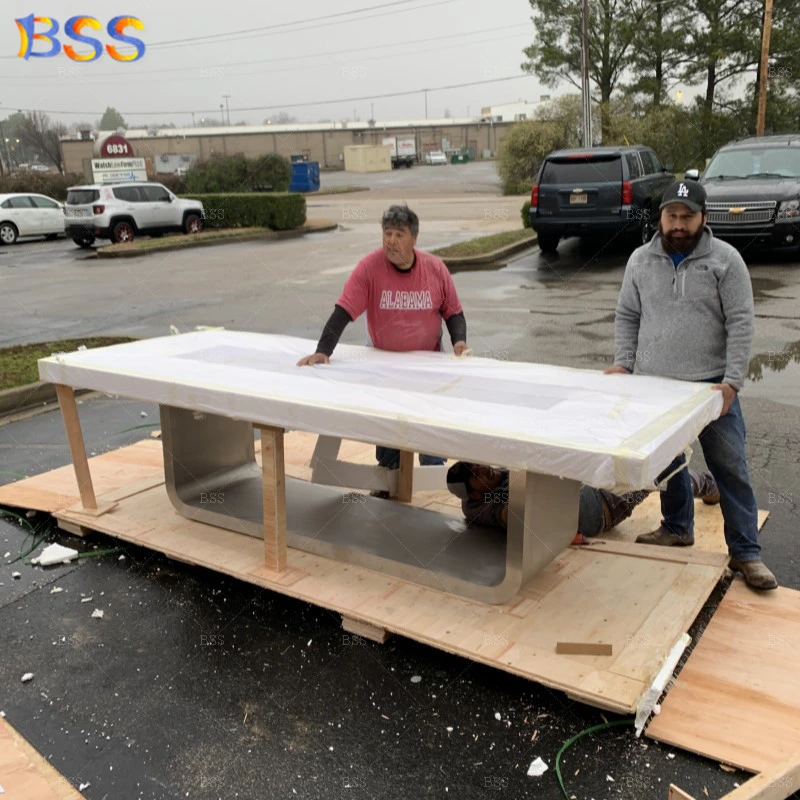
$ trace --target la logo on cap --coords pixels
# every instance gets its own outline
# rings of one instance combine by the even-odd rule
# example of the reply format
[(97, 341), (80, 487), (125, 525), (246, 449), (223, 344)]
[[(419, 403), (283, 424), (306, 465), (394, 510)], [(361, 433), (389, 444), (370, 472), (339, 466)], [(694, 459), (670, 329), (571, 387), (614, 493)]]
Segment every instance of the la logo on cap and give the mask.
[(677, 191), (677, 196), (682, 197), (688, 197), (689, 193), (688, 187), (683, 183), (681, 183)]

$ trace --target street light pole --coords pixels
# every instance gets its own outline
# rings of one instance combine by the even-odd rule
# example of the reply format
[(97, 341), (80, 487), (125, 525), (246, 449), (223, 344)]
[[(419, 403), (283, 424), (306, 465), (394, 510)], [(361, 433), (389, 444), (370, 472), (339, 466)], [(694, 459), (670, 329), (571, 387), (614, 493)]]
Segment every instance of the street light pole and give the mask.
[(424, 91), (425, 99), (425, 119), (429, 118), (428, 117), (428, 105), (427, 98), (428, 90), (426, 89), (422, 91)]

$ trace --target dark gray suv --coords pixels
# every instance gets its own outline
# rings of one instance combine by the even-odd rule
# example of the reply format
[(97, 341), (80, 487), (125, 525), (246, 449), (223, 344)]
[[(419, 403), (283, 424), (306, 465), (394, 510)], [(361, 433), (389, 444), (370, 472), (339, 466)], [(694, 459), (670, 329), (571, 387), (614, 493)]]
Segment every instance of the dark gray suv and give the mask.
[(542, 252), (554, 252), (560, 239), (575, 236), (631, 236), (638, 245), (649, 241), (657, 226), (658, 209), (662, 193), (675, 177), (650, 148), (640, 145), (619, 147), (599, 147), (588, 150), (571, 149), (552, 152), (543, 161), (531, 194), (530, 220)]
[[(708, 224), (716, 236), (743, 250), (767, 249), (793, 251), (800, 249), (800, 133), (746, 138), (725, 145), (715, 153), (699, 180), (707, 192)], [(698, 170), (688, 170), (684, 178), (698, 178)]]

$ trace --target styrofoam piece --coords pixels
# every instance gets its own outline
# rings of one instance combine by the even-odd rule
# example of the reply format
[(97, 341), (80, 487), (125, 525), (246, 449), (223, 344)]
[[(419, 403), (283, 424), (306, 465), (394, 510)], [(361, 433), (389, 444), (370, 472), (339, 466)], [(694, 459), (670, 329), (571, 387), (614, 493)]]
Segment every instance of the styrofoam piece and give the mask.
[(40, 566), (48, 566), (61, 563), (67, 563), (78, 556), (78, 551), (72, 548), (65, 547), (57, 543), (53, 543), (44, 548), (38, 557), (31, 560), (31, 563)]
[(531, 777), (538, 777), (544, 774), (547, 770), (548, 766), (541, 757), (537, 757), (530, 765), (526, 774)]
[(708, 384), (641, 376), (605, 375), (598, 371), (426, 352), (398, 353), (339, 343), (328, 366), (297, 367), (295, 362), (316, 349), (316, 341), (276, 335), (214, 330), (155, 338), (39, 360), (41, 380), (275, 426), (379, 444), (414, 451), (522, 469), (573, 479), (598, 487), (625, 490), (650, 488), (658, 475), (722, 410), (722, 395)]

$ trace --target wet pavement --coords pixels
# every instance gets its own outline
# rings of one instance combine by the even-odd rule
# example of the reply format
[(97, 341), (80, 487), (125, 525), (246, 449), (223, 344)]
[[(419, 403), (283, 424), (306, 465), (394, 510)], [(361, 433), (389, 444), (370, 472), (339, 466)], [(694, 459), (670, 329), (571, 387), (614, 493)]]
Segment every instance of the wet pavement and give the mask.
[[(90, 799), (254, 798), (561, 797), (554, 775), (556, 753), (567, 739), (604, 719), (601, 713), (550, 690), (396, 636), (381, 646), (343, 633), (337, 615), (128, 545), (121, 552), (46, 570), (9, 562), (24, 546), (25, 532), (15, 520), (0, 520), (0, 548), (9, 554), (0, 570), (0, 710), (74, 784), (90, 784), (83, 792)], [(357, 256), (378, 245), (377, 224), (355, 220), (344, 230), (291, 242), (226, 246), (116, 264), (76, 260), (57, 241), (23, 258), (0, 254), (0, 308), (4, 315), (3, 340), (10, 343), (81, 334), (167, 335), (170, 323), (185, 331), (200, 323), (305, 336), (314, 342)], [(468, 319), (470, 343), (476, 354), (600, 370), (611, 362), (613, 314), (628, 251), (619, 242), (595, 252), (568, 240), (554, 257), (528, 251), (497, 270), (461, 272), (454, 277)], [(749, 382), (741, 397), (748, 428), (748, 456), (759, 505), (771, 513), (762, 535), (764, 556), (783, 585), (800, 589), (797, 500), (800, 495), (799, 308), (800, 266), (796, 259), (767, 257), (750, 262), (758, 313)], [(625, 727), (583, 738), (566, 753), (563, 772), (570, 798), (664, 800), (670, 781), (697, 797), (720, 797), (744, 776), (721, 770), (716, 763), (633, 736)], [(0, 483), (49, 469), (69, 461), (57, 411), (0, 426)], [(100, 398), (83, 401), (79, 407), (90, 452), (103, 452), (147, 435), (156, 410), (144, 404)], [(455, 212), (450, 207), (423, 223), (422, 247), (440, 246), (478, 231), (499, 201), (476, 197)], [(550, 767), (540, 779), (526, 776), (528, 766), (539, 755)], [(364, 343), (362, 322), (349, 327), (343, 341)], [(96, 536), (81, 547), (115, 547), (115, 540)], [(49, 531), (46, 517), (33, 517), (31, 523)], [(50, 533), (66, 544), (78, 541), (62, 532)], [(104, 610), (103, 620), (90, 618), (95, 607)]]

